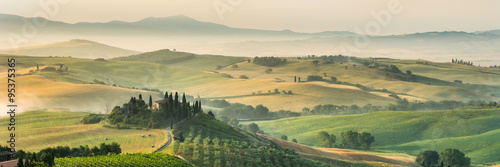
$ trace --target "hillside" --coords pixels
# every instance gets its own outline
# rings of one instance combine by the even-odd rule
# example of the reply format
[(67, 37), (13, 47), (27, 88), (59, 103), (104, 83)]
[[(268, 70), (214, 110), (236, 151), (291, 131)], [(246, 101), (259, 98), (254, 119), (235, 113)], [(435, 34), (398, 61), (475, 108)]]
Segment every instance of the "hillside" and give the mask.
[(381, 156), (373, 154), (358, 152), (350, 150), (343, 149), (325, 148), (315, 148), (300, 144), (288, 141), (283, 140), (273, 137), (259, 134), (259, 135), (267, 138), (281, 146), (281, 147), (295, 150), (298, 153), (304, 156), (309, 157), (314, 157), (317, 159), (329, 159), (333, 161), (339, 161), (337, 165), (342, 165), (342, 163), (354, 163), (352, 164), (360, 163), (359, 166), (363, 163), (372, 163), (374, 164), (379, 163), (384, 164), (390, 166), (414, 166), (416, 167), (421, 165), (415, 164), (414, 157), (410, 158), (391, 156)]
[[(174, 134), (177, 133), (176, 137), (182, 136), (186, 137), (184, 141), (175, 140), (174, 146), (164, 152), (176, 154), (195, 164), (203, 164), (202, 166), (214, 164), (218, 166), (216, 162), (219, 158), (224, 166), (232, 165), (237, 166), (244, 166), (249, 163), (258, 164), (258, 162), (264, 163), (268, 166), (287, 166), (284, 164), (297, 164), (306, 163), (302, 158), (311, 159), (319, 162), (323, 165), (327, 164), (335, 166), (361, 166), (365, 167), (372, 166), (386, 166), (405, 165), (412, 164), (412, 161), (404, 158), (389, 157), (385, 157), (364, 153), (353, 153), (360, 155), (359, 157), (351, 156), (347, 156), (335, 153), (329, 153), (302, 145), (284, 141), (264, 135), (250, 133), (230, 126), (212, 118), (205, 114), (198, 114), (197, 116), (179, 125), (178, 132), (174, 129)], [(206, 159), (201, 157), (207, 157), (208, 152), (213, 159), (200, 161), (197, 159)], [(295, 150), (291, 153), (285, 149)], [(222, 152), (218, 153), (219, 149)], [(311, 166), (311, 164), (304, 166)], [(295, 154), (295, 152), (301, 155)]]
[[(80, 145), (89, 145), (89, 147), (97, 146), (103, 142), (108, 144), (115, 142), (121, 145), (122, 153), (136, 153), (138, 152), (149, 153), (155, 150), (151, 145), (161, 145), (165, 143), (167, 139), (164, 130), (137, 130), (127, 129), (121, 130), (106, 128), (98, 124), (81, 124), (80, 120), (89, 113), (79, 112), (74, 112), (59, 110), (51, 110), (47, 111), (28, 111), (20, 114), (16, 114), (16, 149), (33, 152), (49, 147), (64, 146), (76, 147)], [(8, 124), (10, 117), (0, 117), (0, 123), (4, 124)], [(0, 135), (7, 136), (11, 133), (6, 130), (0, 132)], [(142, 138), (141, 135), (151, 134), (152, 137)]]
[(352, 130), (360, 132), (370, 132), (375, 138), (374, 149), (392, 150), (400, 152), (410, 153), (414, 155), (420, 151), (429, 149), (441, 151), (443, 149), (449, 147), (457, 148), (461, 150), (475, 162), (480, 162), (489, 163), (498, 162), (499, 153), (491, 150), (499, 149), (499, 145), (494, 136), (498, 136), (498, 129), (500, 129), (500, 109), (484, 109), (480, 110), (461, 110), (439, 111), (392, 112), (378, 112), (366, 114), (339, 116), (312, 116), (282, 119), (271, 121), (264, 121), (256, 122), (266, 134), (278, 137), (282, 135), (286, 135), (290, 138), (296, 138), (300, 143), (312, 146), (318, 146), (318, 140), (316, 136), (320, 130), (335, 134), (339, 138), (342, 131)]
[(16, 48), (15, 49), (3, 50), (3, 52), (7, 53), (20, 55), (41, 56), (49, 56), (56, 57), (54, 56), (65, 57), (73, 57), (94, 59), (97, 58), (104, 58), (106, 59), (115, 57), (126, 56), (134, 54), (138, 54), (140, 52), (120, 48), (99, 43), (92, 41), (80, 39), (73, 39), (73, 40), (42, 45), (31, 46)]

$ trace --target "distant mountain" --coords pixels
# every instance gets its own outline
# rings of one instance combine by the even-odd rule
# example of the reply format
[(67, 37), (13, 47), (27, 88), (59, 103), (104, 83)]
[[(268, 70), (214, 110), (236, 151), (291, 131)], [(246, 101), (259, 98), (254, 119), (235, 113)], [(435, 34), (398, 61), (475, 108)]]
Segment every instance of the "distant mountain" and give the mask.
[(496, 30), (492, 30), (483, 32), (484, 33), (489, 33), (493, 34), (500, 35), (500, 29)]
[(83, 58), (106, 58), (106, 59), (115, 57), (126, 56), (140, 53), (140, 52), (129, 50), (124, 49), (103, 44), (87, 40), (79, 39), (75, 39), (73, 40), (67, 41), (49, 44), (25, 47), (0, 51), (6, 53), (23, 55), (38, 56), (69, 56)]
[[(337, 36), (354, 35), (355, 33), (343, 31), (332, 31), (316, 33), (299, 33), (288, 30), (279, 31), (271, 30), (264, 30), (237, 28), (234, 28), (223, 25), (212, 23), (199, 21), (183, 15), (177, 15), (179, 16), (174, 16), (159, 18), (150, 17), (134, 22), (113, 21), (104, 23), (97, 23), (81, 22), (73, 24), (48, 20), (43, 18), (38, 18), (38, 22), (48, 22), (42, 28), (44, 32), (47, 32), (59, 34), (64, 34), (68, 33), (73, 34), (84, 33), (87, 35), (143, 35), (177, 35), (190, 36), (194, 35), (211, 36), (217, 35), (218, 36), (233, 35), (244, 36), (266, 36), (268, 37), (277, 36)], [(25, 23), (23, 20), (31, 20), (34, 18), (27, 18), (14, 15), (0, 14), (0, 22), (3, 22), (0, 26), (2, 32), (18, 32)]]

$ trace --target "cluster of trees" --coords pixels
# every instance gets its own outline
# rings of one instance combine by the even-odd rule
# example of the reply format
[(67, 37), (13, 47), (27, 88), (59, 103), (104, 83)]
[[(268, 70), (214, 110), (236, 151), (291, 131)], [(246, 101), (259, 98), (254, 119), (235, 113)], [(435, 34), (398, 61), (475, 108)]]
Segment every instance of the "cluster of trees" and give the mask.
[[(103, 155), (121, 154), (121, 149), (119, 144), (115, 142), (111, 143), (112, 144), (101, 143), (99, 147), (95, 146), (91, 148), (87, 145), (81, 145), (78, 147), (71, 148), (67, 146), (63, 146), (51, 147), (43, 149), (37, 153), (35, 152), (32, 153), (30, 152), (27, 153), (22, 150), (16, 151), (16, 156), (19, 160), (17, 166), (20, 167), (43, 166), (50, 166), (48, 167), (54, 166), (54, 158), (71, 157), (81, 157)], [(25, 160), (23, 163), (23, 159)]]
[(235, 103), (228, 107), (227, 107), (220, 111), (219, 115), (225, 115), (234, 118), (240, 119), (257, 118), (268, 118), (269, 116), (269, 109), (266, 107), (262, 105), (257, 105), (254, 109), (254, 107), (250, 105), (246, 105), (238, 103)]
[(84, 116), (82, 120), (80, 122), (83, 124), (92, 124), (99, 123), (100, 121), (105, 119), (105, 115), (101, 114), (90, 114), (85, 116)]
[(161, 124), (168, 124), (168, 120), (170, 120), (170, 126), (173, 126), (174, 122), (178, 122), (185, 119), (189, 118), (202, 111), (201, 106), (201, 101), (197, 101), (192, 105), (186, 100), (186, 96), (184, 93), (181, 102), (179, 98), (177, 91), (174, 96), (172, 93), (165, 92), (164, 100), (159, 101), (159, 108), (153, 109), (153, 103), (151, 95), (149, 98), (149, 105), (143, 100), (141, 95), (139, 95), (139, 99), (132, 97), (130, 101), (122, 106), (116, 106), (108, 117), (110, 123), (118, 125), (122, 124), (125, 125), (132, 125), (144, 127), (154, 128)]
[(253, 119), (274, 118), (280, 118), (293, 117), (300, 116), (301, 114), (297, 112), (293, 112), (288, 110), (280, 110), (275, 112), (271, 112), (268, 108), (262, 105), (258, 105), (254, 107), (250, 105), (246, 105), (239, 103), (234, 103), (229, 106), (224, 108), (219, 112), (218, 111), (218, 115), (222, 115), (227, 116), (231, 118), (242, 119)]
[(292, 165), (309, 166), (321, 166), (321, 164), (308, 160), (302, 158), (296, 153), (293, 150), (283, 149), (274, 145), (266, 146), (257, 141), (251, 141), (242, 139), (226, 138), (223, 136), (215, 136), (209, 129), (198, 127), (199, 128), (190, 127), (189, 136), (182, 142), (175, 142), (173, 148), (174, 153), (182, 155), (185, 159), (190, 159), (194, 164), (202, 166), (282, 166), (291, 167)]
[(323, 147), (330, 148), (336, 147), (341, 148), (351, 148), (356, 149), (362, 147), (362, 148), (367, 150), (371, 147), (371, 143), (375, 142), (375, 138), (371, 134), (367, 132), (359, 133), (355, 131), (351, 131), (341, 132), (341, 142), (340, 144), (336, 144), (336, 136), (333, 134), (328, 134), (328, 133), (324, 131), (320, 131), (318, 134), (318, 138), (320, 141), (320, 143)]
[(494, 65), (493, 66), (489, 66), (489, 68), (500, 68), (500, 66)]
[(393, 65), (388, 65), (390, 66), (386, 66), (385, 71), (389, 72), (391, 73), (386, 73), (386, 76), (389, 77), (404, 81), (415, 82), (417, 81), (417, 79), (416, 77), (411, 71), (407, 70), (406, 73), (403, 73), (397, 66)]
[(473, 62), (469, 61), (465, 61), (461, 59), (461, 60), (456, 59), (452, 59), (452, 63), (466, 65), (470, 66), (474, 66)]
[(96, 84), (106, 85), (106, 83), (102, 81), (95, 79), (94, 78), (93, 83)]
[[(346, 63), (350, 60), (352, 59), (352, 57), (344, 56), (340, 54), (338, 55), (323, 55), (319, 56), (313, 55), (309, 55), (302, 57), (298, 57), (298, 59), (312, 59), (323, 60), (323, 64), (333, 64), (336, 62), (341, 64)], [(319, 61), (318, 62), (319, 64)]]
[(210, 100), (200, 99), (204, 105), (212, 107), (221, 108), (223, 108), (231, 106), (231, 103), (230, 103), (223, 99), (222, 100), (216, 99), (214, 100)]
[(416, 161), (424, 167), (450, 166), (459, 166), (461, 167), (470, 166), (471, 162), (471, 158), (464, 156), (466, 155), (457, 149), (455, 149), (449, 148), (444, 150), (438, 154), (438, 152), (431, 150), (424, 151), (419, 153), (416, 158)]
[(454, 109), (466, 107), (470, 106), (476, 108), (478, 107), (483, 108), (495, 108), (500, 107), (499, 102), (472, 101), (466, 102), (446, 100), (437, 102), (435, 101), (429, 101), (421, 102), (419, 101), (411, 102), (406, 99), (401, 99), (396, 102), (396, 104), (390, 104), (387, 106), (376, 106), (371, 104), (367, 104), (363, 106), (353, 105), (348, 106), (344, 105), (339, 106), (339, 105), (328, 104), (322, 105), (318, 105), (310, 109), (306, 107), (302, 109), (301, 115), (335, 115), (358, 114), (367, 113), (379, 111), (422, 111), (443, 110)]
[(287, 60), (286, 59), (282, 59), (277, 57), (255, 57), (253, 61), (254, 64), (270, 67), (273, 67), (286, 64)]

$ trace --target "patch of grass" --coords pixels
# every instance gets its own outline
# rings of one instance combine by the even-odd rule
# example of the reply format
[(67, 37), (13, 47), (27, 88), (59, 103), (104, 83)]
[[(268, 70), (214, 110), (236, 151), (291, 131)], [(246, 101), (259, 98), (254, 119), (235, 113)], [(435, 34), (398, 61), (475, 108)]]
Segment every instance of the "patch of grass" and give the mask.
[[(20, 114), (16, 114), (16, 149), (21, 150), (35, 152), (48, 147), (65, 146), (76, 147), (80, 145), (99, 146), (100, 143), (108, 143), (116, 142), (121, 145), (122, 153), (134, 153), (138, 152), (149, 153), (157, 148), (151, 148), (151, 145), (159, 146), (168, 141), (164, 130), (153, 129), (151, 130), (121, 130), (111, 129), (103, 127), (99, 124), (90, 124), (84, 125), (79, 122), (88, 113), (80, 112), (59, 111), (55, 112), (47, 111), (28, 111)], [(8, 125), (10, 117), (1, 117), (0, 123)], [(1, 136), (8, 136), (10, 132), (6, 130), (0, 132)], [(141, 135), (147, 135), (151, 133), (151, 137), (142, 138)], [(104, 140), (107, 136), (108, 140)]]

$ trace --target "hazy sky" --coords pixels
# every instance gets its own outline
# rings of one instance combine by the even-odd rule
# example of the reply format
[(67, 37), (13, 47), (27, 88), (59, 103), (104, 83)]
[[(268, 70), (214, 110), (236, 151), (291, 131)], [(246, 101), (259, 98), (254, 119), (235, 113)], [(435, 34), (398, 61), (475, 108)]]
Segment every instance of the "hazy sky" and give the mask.
[[(500, 1), (496, 0), (355, 0), (140, 0), (8, 0), (1, 0), (0, 13), (12, 14), (30, 17), (42, 13), (47, 13), (48, 19), (73, 23), (78, 22), (105, 22), (113, 20), (136, 21), (148, 17), (165, 17), (175, 15), (185, 15), (198, 20), (222, 24), (233, 27), (278, 30), (288, 29), (299, 32), (339, 31), (355, 31), (356, 27), (364, 31), (366, 26), (377, 20), (372, 16), (371, 12), (387, 11), (391, 1), (400, 3), (400, 13), (391, 13), (391, 19), (386, 26), (380, 29), (381, 34), (395, 34), (434, 31), (476, 31), (496, 29), (500, 29)], [(57, 12), (46, 12), (40, 3), (44, 2), (59, 2), (58, 6), (50, 6), (49, 10)], [(222, 10), (227, 10), (219, 16), (214, 4)]]

